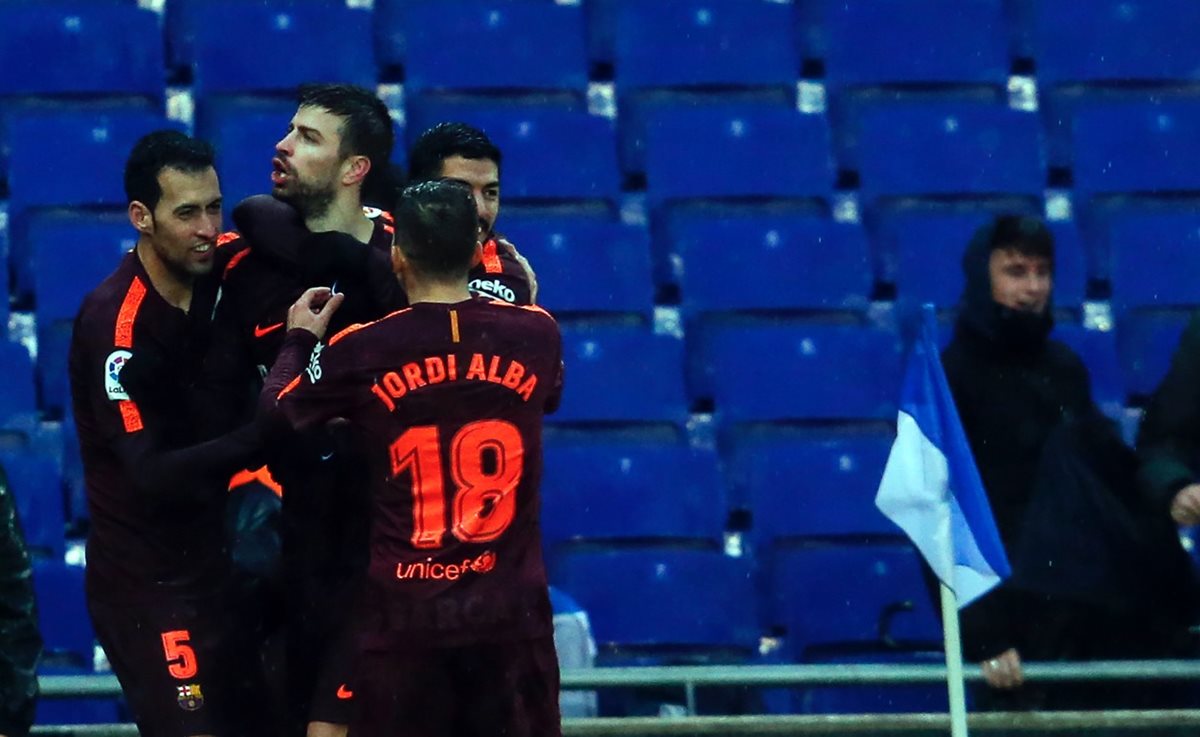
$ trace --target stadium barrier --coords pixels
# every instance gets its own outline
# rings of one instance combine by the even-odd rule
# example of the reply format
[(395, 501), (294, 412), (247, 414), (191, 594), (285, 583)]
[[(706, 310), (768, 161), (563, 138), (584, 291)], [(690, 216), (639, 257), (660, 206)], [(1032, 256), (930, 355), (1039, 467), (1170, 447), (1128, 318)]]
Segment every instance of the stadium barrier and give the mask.
[[(790, 687), (808, 686), (903, 685), (945, 682), (947, 669), (940, 665), (847, 664), (839, 665), (624, 667), (563, 670), (563, 689), (577, 689), (681, 686), (686, 689), (693, 714), (695, 688), (722, 686)], [(631, 735), (750, 735), (945, 732), (949, 727), (949, 715), (937, 713), (904, 714), (689, 716), (674, 718), (617, 717), (564, 719), (563, 732), (566, 737), (592, 737)], [(1037, 732), (1077, 732), (1085, 730), (1200, 728), (1200, 709), (1143, 711), (990, 712), (969, 714), (970, 727), (979, 731), (1006, 730)], [(1200, 661), (1100, 661), (1084, 663), (1029, 663), (1023, 666), (1027, 681), (1060, 682), (1178, 680), (1200, 680)], [(43, 698), (110, 697), (121, 694), (116, 678), (110, 675), (87, 676), (44, 676), (39, 679)], [(32, 734), (86, 737), (124, 737), (138, 734), (133, 724), (35, 726)], [(967, 680), (982, 680), (977, 670), (967, 674)]]

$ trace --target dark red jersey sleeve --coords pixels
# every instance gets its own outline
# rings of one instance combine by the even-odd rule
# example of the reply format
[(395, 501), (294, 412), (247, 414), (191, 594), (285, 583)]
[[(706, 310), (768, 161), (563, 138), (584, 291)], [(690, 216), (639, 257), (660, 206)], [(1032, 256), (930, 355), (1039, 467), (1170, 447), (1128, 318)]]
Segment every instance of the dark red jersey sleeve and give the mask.
[(339, 338), (354, 331), (357, 325), (333, 337), (328, 344), (321, 342), (310, 332), (298, 328), (289, 331), (274, 365), (267, 378), (260, 398), (259, 415), (267, 422), (278, 422), (281, 417), (294, 429), (303, 430), (339, 416), (350, 416), (367, 397), (354, 375), (353, 349), (344, 345)]

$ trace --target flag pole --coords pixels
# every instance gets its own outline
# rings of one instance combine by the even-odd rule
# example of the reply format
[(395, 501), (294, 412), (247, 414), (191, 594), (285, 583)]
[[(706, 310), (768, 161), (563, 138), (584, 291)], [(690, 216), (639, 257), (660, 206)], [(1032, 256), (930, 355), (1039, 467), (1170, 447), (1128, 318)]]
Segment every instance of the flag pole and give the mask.
[(957, 598), (953, 590), (944, 583), (940, 583), (940, 595), (944, 635), (945, 655), (947, 667), (947, 679), (951, 724), (951, 737), (968, 737), (967, 725), (964, 680), (964, 669), (958, 611)]

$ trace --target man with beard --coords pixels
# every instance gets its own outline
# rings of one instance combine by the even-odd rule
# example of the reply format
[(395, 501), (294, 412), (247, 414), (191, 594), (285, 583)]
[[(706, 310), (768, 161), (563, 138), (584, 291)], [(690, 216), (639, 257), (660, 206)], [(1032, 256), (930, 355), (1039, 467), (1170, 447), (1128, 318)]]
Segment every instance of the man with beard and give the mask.
[(222, 260), (217, 248), (222, 202), (211, 146), (174, 131), (161, 131), (144, 136), (132, 150), (124, 170), (130, 223), (139, 233), (136, 245), (113, 273), (85, 298), (75, 323), (69, 357), (69, 375), (91, 522), (87, 544), (86, 595), (95, 630), (118, 678), (143, 736), (268, 734), (252, 723), (257, 713), (236, 700), (251, 690), (243, 681), (249, 670), (239, 663), (238, 631), (228, 622), (228, 564), (221, 531), (228, 475), (255, 458), (262, 441), (257, 426), (249, 425), (211, 442), (201, 442), (195, 430), (196, 409), (188, 404), (199, 369), (218, 286), (211, 273)]
[(443, 122), (430, 128), (420, 135), (409, 152), (410, 180), (414, 182), (442, 179), (458, 180), (471, 189), (477, 208), (482, 248), (480, 263), (471, 271), (469, 285), (473, 293), (516, 304), (534, 304), (537, 298), (537, 281), (530, 264), (501, 236), (494, 231), (500, 208), (500, 180), (501, 151), (482, 131), (462, 122)]

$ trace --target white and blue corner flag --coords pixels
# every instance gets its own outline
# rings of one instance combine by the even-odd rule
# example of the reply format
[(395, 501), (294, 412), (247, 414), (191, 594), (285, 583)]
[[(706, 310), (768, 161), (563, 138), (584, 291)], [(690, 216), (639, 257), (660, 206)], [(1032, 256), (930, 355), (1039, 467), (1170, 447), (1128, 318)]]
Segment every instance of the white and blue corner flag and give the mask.
[(939, 357), (936, 320), (932, 305), (923, 308), (921, 333), (910, 354), (902, 388), (895, 440), (877, 493), (876, 507), (906, 532), (942, 582), (954, 592), (960, 610), (993, 588), (1011, 572), (992, 513), (962, 426)]

